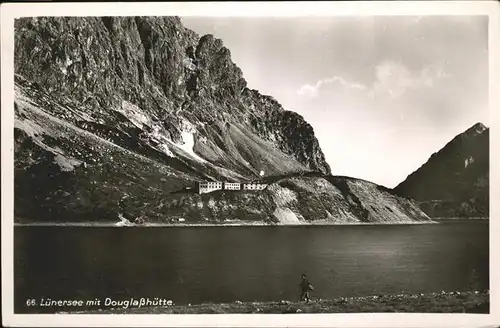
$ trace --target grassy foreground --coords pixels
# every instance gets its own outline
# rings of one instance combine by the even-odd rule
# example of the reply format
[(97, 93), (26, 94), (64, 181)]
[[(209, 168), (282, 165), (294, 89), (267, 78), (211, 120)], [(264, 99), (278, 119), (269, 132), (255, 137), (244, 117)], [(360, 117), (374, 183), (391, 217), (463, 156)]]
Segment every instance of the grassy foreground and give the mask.
[(218, 314), (241, 313), (347, 313), (374, 312), (398, 312), (431, 313), (489, 313), (490, 296), (488, 292), (470, 291), (472, 292), (459, 292), (419, 294), (407, 294), (378, 296), (339, 298), (327, 300), (321, 299), (314, 300), (309, 303), (302, 303), (285, 301), (269, 302), (239, 302), (222, 304), (176, 305), (151, 308), (106, 309), (85, 313), (116, 314)]

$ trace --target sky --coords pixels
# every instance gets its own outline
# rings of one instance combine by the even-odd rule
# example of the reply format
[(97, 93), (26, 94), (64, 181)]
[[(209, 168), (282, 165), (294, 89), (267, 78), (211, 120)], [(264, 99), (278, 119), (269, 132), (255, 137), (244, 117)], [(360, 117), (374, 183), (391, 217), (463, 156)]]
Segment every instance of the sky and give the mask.
[(488, 127), (488, 16), (339, 16), (328, 17), (181, 17), (183, 24), (201, 35), (211, 34), (220, 39), (230, 51), (233, 62), (242, 69), (249, 88), (256, 89), (263, 94), (273, 96), (284, 108), (301, 114), (311, 125), (334, 175), (344, 175), (363, 179), (394, 188), (455, 136), (480, 121)]

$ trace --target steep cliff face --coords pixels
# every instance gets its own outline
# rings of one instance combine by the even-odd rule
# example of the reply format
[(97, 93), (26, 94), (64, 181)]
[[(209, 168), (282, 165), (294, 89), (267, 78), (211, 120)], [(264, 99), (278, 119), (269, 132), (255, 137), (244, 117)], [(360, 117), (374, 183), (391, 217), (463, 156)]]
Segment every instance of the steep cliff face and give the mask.
[[(241, 71), (231, 60), (229, 50), (217, 39), (210, 35), (200, 37), (182, 26), (178, 17), (127, 17), (45, 18), (17, 19), (15, 27), (15, 215), (18, 222), (43, 221), (116, 221), (118, 212), (132, 218), (145, 215), (148, 222), (168, 222), (179, 215), (191, 222), (208, 222), (222, 223), (226, 220), (258, 221), (273, 224), (292, 224), (314, 222), (409, 222), (430, 220), (412, 201), (395, 197), (390, 191), (365, 181), (332, 176), (311, 126), (298, 114), (284, 110), (276, 100), (247, 87)], [(205, 179), (243, 181), (259, 178), (263, 170), (271, 186), (263, 192), (241, 192), (198, 195), (193, 191), (195, 181)]]
[[(247, 88), (241, 71), (231, 60), (229, 50), (223, 46), (222, 41), (210, 35), (200, 37), (182, 26), (179, 17), (122, 17), (52, 18), (29, 18), (17, 20), (15, 26), (15, 64), (16, 80), (21, 88), (26, 88), (22, 80), (29, 82), (29, 89), (23, 90), (26, 97), (34, 97), (33, 92), (62, 105), (58, 110), (49, 106), (44, 109), (54, 116), (84, 129), (90, 129), (99, 136), (121, 135), (113, 141), (126, 148), (137, 152), (137, 143), (144, 148), (152, 148), (192, 166), (215, 169), (222, 167), (248, 178), (256, 177), (262, 169), (268, 174), (304, 171), (331, 172), (312, 129), (298, 114), (284, 110), (275, 100)], [(129, 136), (134, 140), (119, 142)]]
[(429, 160), (394, 189), (397, 194), (414, 199), (419, 202), (420, 207), (428, 214), (435, 217), (489, 217), (489, 130), (482, 123), (477, 123), (466, 131), (458, 135), (439, 151), (431, 156)]

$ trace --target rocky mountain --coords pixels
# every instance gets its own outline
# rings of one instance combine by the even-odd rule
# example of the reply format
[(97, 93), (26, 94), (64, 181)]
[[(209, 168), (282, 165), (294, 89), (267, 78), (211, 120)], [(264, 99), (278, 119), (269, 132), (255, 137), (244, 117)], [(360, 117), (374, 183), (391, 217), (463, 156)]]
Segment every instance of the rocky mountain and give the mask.
[(417, 170), (408, 176), (406, 180), (399, 184), (394, 190), (397, 194), (414, 199), (427, 214), (433, 217), (489, 217), (489, 129), (481, 123), (478, 123), (457, 136), (436, 153), (432, 155), (428, 161)]
[[(313, 173), (334, 180), (311, 126), (298, 114), (284, 109), (276, 100), (247, 87), (241, 71), (231, 60), (229, 50), (212, 35), (199, 36), (182, 26), (178, 17), (35, 17), (18, 19), (15, 23), (15, 215), (17, 220), (72, 221), (115, 220), (119, 209), (118, 201), (127, 195), (131, 215), (148, 213), (148, 217), (160, 219), (176, 214), (186, 215), (193, 220), (204, 218), (219, 222), (232, 212), (205, 213), (203, 209), (230, 203), (226, 197), (237, 197), (234, 201), (249, 212), (273, 213), (282, 201), (273, 196), (287, 180), (299, 187), (304, 174)], [(316, 218), (301, 213), (314, 204), (316, 195), (325, 205), (325, 212), (316, 219), (323, 218), (326, 212), (334, 215), (338, 197), (344, 195), (343, 201), (356, 203), (357, 220), (375, 220), (378, 216), (367, 207), (370, 202), (358, 203), (347, 188), (360, 188), (371, 197), (384, 197), (389, 191), (381, 191), (368, 183), (360, 187), (355, 183), (345, 181), (344, 191), (335, 192), (336, 185), (329, 186), (333, 194), (325, 198), (310, 188), (305, 196), (295, 196), (298, 203), (288, 209), (308, 221)], [(197, 180), (249, 181), (259, 178), (262, 171), (266, 177), (281, 176), (284, 180), (273, 184), (266, 192), (259, 194), (243, 193), (211, 200), (213, 196), (182, 193)], [(408, 200), (393, 200), (403, 217), (397, 220), (419, 220), (425, 217)], [(199, 204), (190, 213), (190, 204)], [(263, 215), (259, 220), (274, 220)]]
[[(194, 166), (217, 171), (221, 168), (226, 168), (245, 177), (255, 177), (262, 170), (269, 174), (309, 170), (327, 173), (331, 172), (311, 127), (299, 114), (285, 110), (274, 99), (247, 88), (241, 70), (230, 60), (230, 51), (217, 39), (210, 35), (199, 37), (193, 32), (183, 27), (178, 17), (135, 17), (125, 18), (105, 17), (85, 18), (31, 18), (17, 20), (15, 26), (15, 73), (30, 82), (30, 87), (64, 107), (60, 109), (49, 108), (51, 114), (79, 127), (90, 129), (96, 134), (131, 150), (156, 151), (161, 158), (165, 155)], [(136, 145), (130, 138), (137, 139)]]

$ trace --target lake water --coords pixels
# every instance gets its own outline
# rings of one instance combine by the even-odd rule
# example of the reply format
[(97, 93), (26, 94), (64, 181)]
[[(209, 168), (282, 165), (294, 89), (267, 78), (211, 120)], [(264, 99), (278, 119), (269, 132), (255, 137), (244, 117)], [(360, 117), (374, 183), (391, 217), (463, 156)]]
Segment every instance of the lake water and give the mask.
[[(265, 227), (108, 228), (76, 227), (41, 227), (29, 226), (15, 227), (15, 313), (60, 311), (60, 308), (38, 306), (42, 298), (56, 300), (69, 299), (86, 300), (111, 298), (116, 301), (129, 298), (154, 297), (170, 299), (179, 304), (210, 302), (293, 300), (298, 299), (298, 286), (301, 274), (306, 272), (315, 287), (312, 297), (327, 298), (408, 292), (433, 292), (489, 288), (489, 220), (446, 220), (440, 224), (416, 225)], [(30, 307), (26, 305), (28, 299), (34, 299), (38, 305)]]

